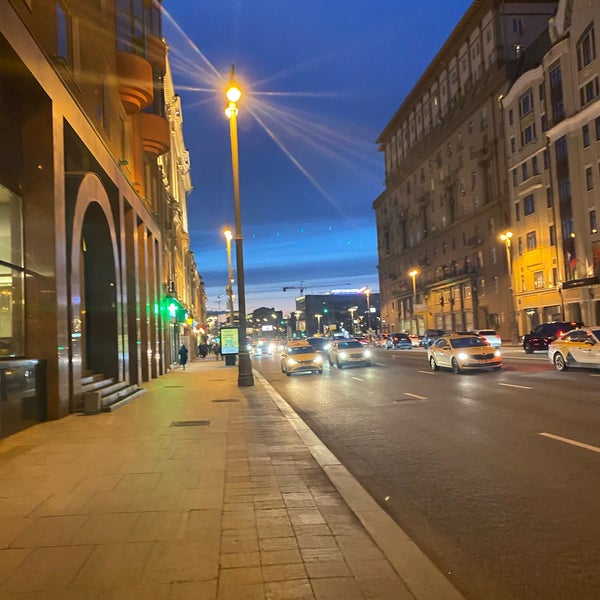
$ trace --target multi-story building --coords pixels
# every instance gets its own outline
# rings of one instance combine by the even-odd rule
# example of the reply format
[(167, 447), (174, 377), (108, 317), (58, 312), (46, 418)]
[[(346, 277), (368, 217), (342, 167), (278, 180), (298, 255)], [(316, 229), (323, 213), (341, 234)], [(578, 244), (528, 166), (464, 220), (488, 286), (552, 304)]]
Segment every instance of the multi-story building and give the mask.
[[(162, 228), (174, 213), (168, 205), (172, 198), (184, 203), (184, 193), (169, 191), (164, 180), (168, 175), (156, 159), (170, 149), (171, 137), (163, 90), (167, 52), (162, 36), (160, 3), (139, 1), (93, 2), (86, 0), (5, 0), (0, 3), (0, 132), (0, 357), (1, 395), (0, 436), (44, 418), (58, 418), (80, 408), (87, 378), (97, 373), (127, 387), (157, 376), (169, 369), (165, 291), (164, 249)], [(201, 294), (183, 291), (200, 285), (192, 256), (181, 247), (187, 261), (181, 269), (183, 301), (200, 310)]]
[(600, 208), (600, 62), (595, 30), (600, 21), (600, 4), (591, 0), (572, 0), (560, 3), (549, 29), (549, 45), (539, 65), (522, 73), (503, 98), (510, 188), (512, 267), (516, 312), (521, 332), (526, 332), (541, 322), (552, 320), (574, 320), (594, 324), (600, 322), (600, 235), (598, 231), (597, 215)]
[(428, 327), (458, 330), (494, 327), (506, 338), (514, 337), (505, 248), (499, 236), (509, 225), (507, 172), (500, 98), (505, 94), (524, 50), (547, 28), (549, 18), (554, 15), (557, 2), (525, 1), (475, 0), (381, 134), (378, 141), (385, 157), (385, 190), (372, 204), (376, 213), (382, 320), (388, 331), (410, 331), (421, 334)]

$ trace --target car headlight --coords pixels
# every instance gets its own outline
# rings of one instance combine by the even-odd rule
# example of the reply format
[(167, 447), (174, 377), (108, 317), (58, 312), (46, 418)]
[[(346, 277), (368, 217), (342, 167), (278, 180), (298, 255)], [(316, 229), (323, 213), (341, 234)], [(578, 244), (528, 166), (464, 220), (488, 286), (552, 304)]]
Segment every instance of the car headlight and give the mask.
[(496, 358), (497, 357), (501, 357), (501, 353), (500, 350), (496, 350), (494, 354)]
[(298, 363), (297, 362), (295, 359), (291, 358), (287, 358), (287, 364), (291, 366), (292, 366)]
[(461, 352), (457, 354), (457, 358), (461, 361), (464, 361), (468, 359), (468, 354), (464, 352)]
[(340, 357), (342, 358), (346, 358), (347, 354), (345, 351), (341, 351), (340, 353)]
[(314, 360), (315, 363), (321, 363), (322, 361), (322, 357), (321, 355), (317, 355)]
[(371, 351), (369, 350), (367, 350), (364, 352), (364, 356), (367, 357), (367, 358), (371, 356)]

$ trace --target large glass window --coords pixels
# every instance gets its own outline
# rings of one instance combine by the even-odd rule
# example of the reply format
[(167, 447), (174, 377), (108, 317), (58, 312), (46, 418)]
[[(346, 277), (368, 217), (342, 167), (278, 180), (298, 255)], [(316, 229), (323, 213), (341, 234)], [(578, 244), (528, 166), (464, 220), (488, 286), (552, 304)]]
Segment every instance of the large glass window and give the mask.
[(24, 356), (25, 352), (24, 341), (24, 273), (22, 235), (22, 208), (21, 199), (0, 185), (0, 357)]
[(71, 66), (73, 61), (72, 38), (72, 22), (70, 16), (62, 2), (58, 1), (56, 5), (56, 56), (64, 61), (67, 65)]
[(585, 30), (577, 44), (577, 55), (578, 69), (580, 70), (589, 64), (594, 59), (596, 54), (594, 30), (592, 22)]

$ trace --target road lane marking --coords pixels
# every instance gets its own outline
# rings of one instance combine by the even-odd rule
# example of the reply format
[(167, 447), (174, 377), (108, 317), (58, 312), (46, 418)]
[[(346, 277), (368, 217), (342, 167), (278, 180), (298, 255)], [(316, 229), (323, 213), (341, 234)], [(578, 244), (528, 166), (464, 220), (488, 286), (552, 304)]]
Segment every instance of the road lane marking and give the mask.
[(403, 395), (417, 399), (422, 400), (426, 400), (429, 398), (422, 396), (406, 392), (404, 392)]
[(358, 377), (352, 376), (352, 380), (353, 379), (360, 381), (364, 381), (364, 379)]
[(548, 433), (540, 432), (539, 435), (560, 441), (565, 443), (583, 448), (595, 452), (600, 453), (600, 448), (595, 446), (580, 442), (567, 438)]
[(502, 383), (498, 383), (498, 385), (503, 386), (516, 388), (523, 389), (534, 389), (530, 386), (525, 386), (514, 384)]
[(435, 373), (431, 371), (420, 370), (417, 372), (426, 374), (430, 375), (434, 375)]
[(600, 374), (590, 374), (591, 377), (600, 377)]

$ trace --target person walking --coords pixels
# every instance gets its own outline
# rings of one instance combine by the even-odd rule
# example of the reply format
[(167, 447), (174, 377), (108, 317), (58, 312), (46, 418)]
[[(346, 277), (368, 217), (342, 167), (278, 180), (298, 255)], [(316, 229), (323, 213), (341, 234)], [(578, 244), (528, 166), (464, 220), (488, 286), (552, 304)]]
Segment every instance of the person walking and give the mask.
[(184, 344), (182, 344), (178, 351), (179, 363), (182, 367), (183, 370), (185, 370), (185, 366), (187, 362), (188, 358), (188, 350)]
[(213, 349), (212, 349), (215, 356), (215, 360), (220, 360), (222, 359), (221, 350), (220, 344), (218, 340), (215, 340), (213, 345)]

